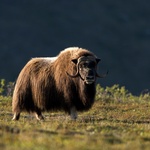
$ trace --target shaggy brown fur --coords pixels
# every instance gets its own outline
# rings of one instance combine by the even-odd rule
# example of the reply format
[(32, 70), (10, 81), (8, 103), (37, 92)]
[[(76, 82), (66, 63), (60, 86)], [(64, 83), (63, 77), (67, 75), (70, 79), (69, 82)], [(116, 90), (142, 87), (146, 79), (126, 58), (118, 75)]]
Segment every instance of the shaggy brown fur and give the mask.
[(34, 58), (29, 61), (22, 70), (19, 75), (16, 83), (13, 95), (12, 108), (14, 115), (14, 120), (18, 120), (21, 112), (25, 110), (26, 111), (35, 113), (38, 119), (44, 119), (41, 113), (42, 111), (59, 110), (64, 110), (69, 113), (71, 113), (70, 107), (79, 111), (88, 110), (92, 105), (94, 101), (95, 91), (95, 83), (91, 85), (85, 85), (82, 80), (78, 77), (74, 78), (69, 77), (66, 72), (71, 74), (75, 74), (77, 70), (76, 65), (72, 61), (73, 59), (77, 59), (83, 56), (91, 56), (96, 57), (93, 53), (85, 49), (75, 47), (73, 48), (68, 48), (61, 52), (60, 53), (55, 60), (50, 60), (42, 58)]

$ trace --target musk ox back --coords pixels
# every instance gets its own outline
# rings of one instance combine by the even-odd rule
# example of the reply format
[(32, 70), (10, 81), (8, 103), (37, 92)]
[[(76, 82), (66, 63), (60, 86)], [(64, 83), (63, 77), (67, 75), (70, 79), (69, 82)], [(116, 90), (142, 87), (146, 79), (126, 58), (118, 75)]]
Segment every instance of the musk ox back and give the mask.
[(77, 111), (82, 111), (87, 110), (91, 108), (94, 102), (95, 93), (96, 91), (95, 87), (96, 77), (104, 77), (97, 74), (97, 65), (100, 59), (96, 57), (93, 53), (85, 49), (80, 48), (76, 47), (71, 47), (73, 48), (68, 48), (60, 52), (60, 54), (56, 57), (38, 58), (34, 58), (29, 61), (24, 67), (21, 71), (16, 82), (16, 83), (13, 95), (12, 106), (12, 110), (14, 114), (13, 120), (18, 120), (22, 111), (33, 112), (38, 120), (44, 119), (42, 115), (42, 111), (59, 110), (63, 110), (71, 115), (72, 120), (77, 118)]

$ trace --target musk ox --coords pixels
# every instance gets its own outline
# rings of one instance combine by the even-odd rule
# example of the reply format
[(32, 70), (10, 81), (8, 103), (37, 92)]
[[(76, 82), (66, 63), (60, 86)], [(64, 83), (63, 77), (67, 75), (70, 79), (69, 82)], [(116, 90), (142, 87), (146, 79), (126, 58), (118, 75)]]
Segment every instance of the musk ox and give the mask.
[(106, 75), (98, 75), (97, 70), (97, 65), (100, 59), (96, 57), (93, 53), (85, 49), (80, 48), (76, 47), (72, 47), (61, 51), (57, 57), (36, 58), (32, 58), (24, 67), (21, 71), (19, 75), (14, 89), (12, 102), (13, 120), (18, 120), (22, 111), (26, 111), (30, 113), (34, 113), (38, 121), (39, 120), (44, 119), (42, 112), (44, 111), (59, 110), (63, 110), (68, 113), (69, 113), (72, 119), (77, 119), (77, 111), (89, 110), (93, 104), (96, 91), (96, 77), (103, 77)]

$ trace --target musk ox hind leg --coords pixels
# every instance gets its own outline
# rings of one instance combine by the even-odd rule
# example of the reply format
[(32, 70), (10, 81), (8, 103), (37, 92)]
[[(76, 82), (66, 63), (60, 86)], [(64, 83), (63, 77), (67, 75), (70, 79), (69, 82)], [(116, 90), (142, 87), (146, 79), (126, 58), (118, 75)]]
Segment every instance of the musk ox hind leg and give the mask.
[(76, 120), (78, 116), (76, 108), (73, 106), (70, 108), (70, 116), (72, 120)]

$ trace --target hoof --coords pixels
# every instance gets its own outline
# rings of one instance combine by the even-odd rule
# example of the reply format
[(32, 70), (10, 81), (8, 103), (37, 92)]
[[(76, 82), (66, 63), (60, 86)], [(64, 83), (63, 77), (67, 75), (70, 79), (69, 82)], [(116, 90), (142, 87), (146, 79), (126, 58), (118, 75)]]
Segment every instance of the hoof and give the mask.
[(16, 114), (18, 113), (15, 113), (12, 119), (14, 121), (19, 120), (20, 117), (20, 113)]

